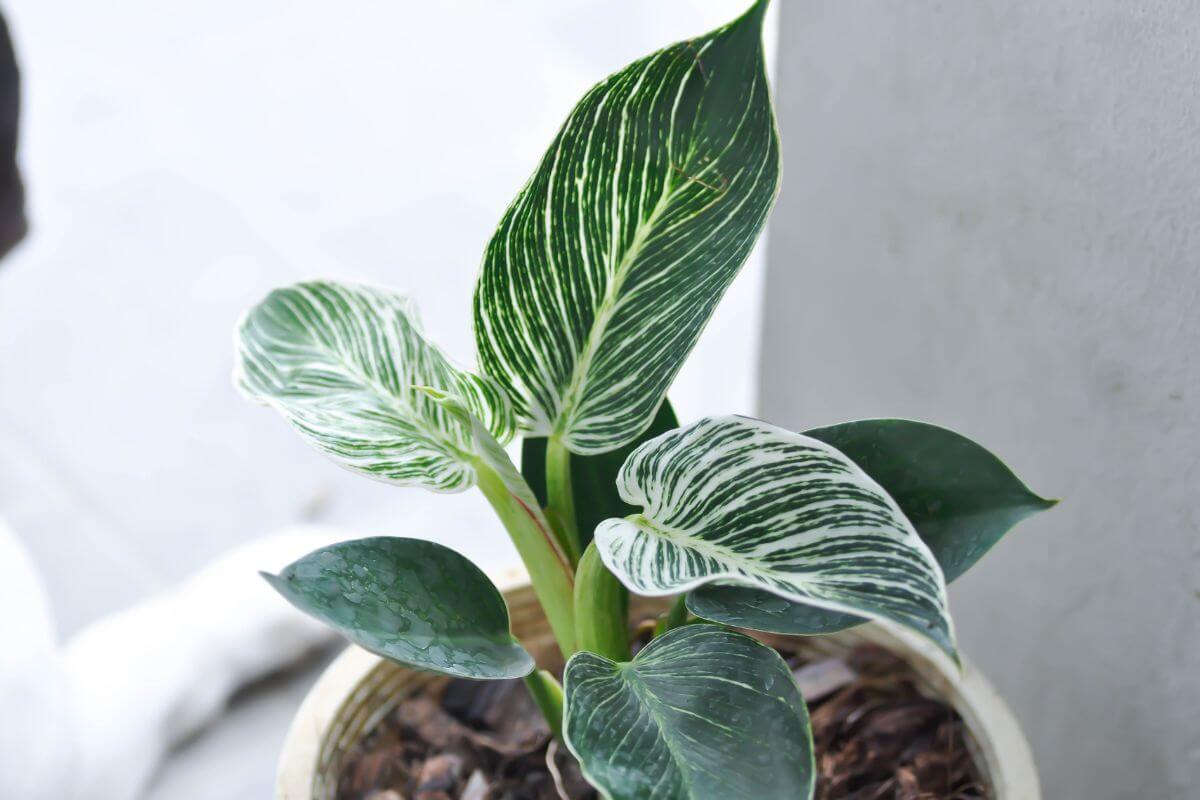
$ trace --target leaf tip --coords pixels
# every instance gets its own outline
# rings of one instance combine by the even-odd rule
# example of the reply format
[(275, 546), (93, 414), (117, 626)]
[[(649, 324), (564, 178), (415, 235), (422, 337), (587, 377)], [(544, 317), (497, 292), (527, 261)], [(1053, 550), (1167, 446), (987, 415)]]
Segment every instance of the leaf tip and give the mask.
[(764, 22), (767, 11), (770, 5), (770, 0), (756, 0), (756, 2), (739, 18), (735, 24), (743, 22), (751, 22), (755, 23), (761, 28)]
[(286, 590), (288, 586), (288, 578), (283, 575), (277, 575), (268, 571), (260, 570), (258, 574), (275, 590), (286, 597), (287, 593)]

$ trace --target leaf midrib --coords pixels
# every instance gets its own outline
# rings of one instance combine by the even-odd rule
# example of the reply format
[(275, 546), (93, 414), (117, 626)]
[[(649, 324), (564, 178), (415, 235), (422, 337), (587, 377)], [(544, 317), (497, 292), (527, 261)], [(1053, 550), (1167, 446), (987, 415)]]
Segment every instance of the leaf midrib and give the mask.
[[(648, 534), (661, 537), (676, 547), (689, 548), (726, 563), (730, 563), (743, 568), (749, 573), (773, 577), (777, 572), (763, 567), (761, 563), (741, 554), (734, 553), (685, 530), (671, 528), (656, 521), (643, 514), (638, 514), (626, 519), (639, 529), (645, 529)], [(789, 582), (793, 582), (800, 587), (807, 584), (803, 581), (795, 581), (788, 578)], [(736, 577), (729, 575), (725, 577)]]
[(566, 431), (582, 396), (591, 366), (603, 340), (604, 334), (619, 304), (619, 295), (627, 278), (664, 209), (669, 205), (674, 193), (670, 187), (671, 181), (668, 177), (667, 185), (651, 213), (638, 227), (629, 247), (613, 272), (609, 284), (598, 308), (580, 357), (576, 362), (568, 388), (564, 393), (553, 435), (561, 438)]
[(652, 692), (641, 682), (636, 663), (631, 662), (626, 665), (618, 665), (618, 675), (630, 688), (631, 692), (638, 698), (642, 705), (653, 720), (664, 744), (674, 763), (676, 772), (680, 777), (680, 781), (689, 798), (693, 796), (689, 775), (681, 765), (687, 761), (677, 751), (677, 747), (667, 732), (667, 728), (656, 709), (656, 701)]
[[(417, 411), (411, 400), (415, 393), (415, 384), (407, 384), (408, 394), (394, 394), (385, 386), (363, 371), (356, 368), (356, 364), (318, 337), (314, 336), (309, 339), (318, 351), (323, 353), (329, 361), (348, 377), (357, 381), (377, 396), (383, 398), (386, 405), (400, 416), (429, 421)], [(469, 462), (471, 455), (460, 449), (457, 443), (450, 441), (436, 426), (413, 424), (414, 429), (426, 431), (430, 438), (442, 443), (449, 450), (448, 455), (464, 462)], [(447, 365), (449, 369), (453, 370), (452, 365)]]
[[(611, 279), (595, 315), (582, 352), (573, 369), (570, 383), (563, 394), (552, 436), (560, 438), (573, 426), (573, 417), (582, 399), (591, 365), (603, 341), (604, 334), (619, 305), (619, 296), (624, 283), (663, 212), (671, 203), (683, 182), (676, 181), (671, 172), (665, 178), (662, 192), (650, 214), (639, 224), (629, 247), (614, 270)], [(667, 136), (667, 159), (672, 167), (676, 168), (671, 149), (671, 134)], [(695, 55), (695, 64), (699, 64), (699, 58), (711, 44), (709, 40)], [(680, 83), (680, 93), (692, 75), (693, 65)], [(670, 130), (674, 129), (676, 107), (672, 106)], [(618, 158), (623, 158), (625, 148), (623, 137)], [(689, 152), (685, 159), (689, 160), (693, 154)]]

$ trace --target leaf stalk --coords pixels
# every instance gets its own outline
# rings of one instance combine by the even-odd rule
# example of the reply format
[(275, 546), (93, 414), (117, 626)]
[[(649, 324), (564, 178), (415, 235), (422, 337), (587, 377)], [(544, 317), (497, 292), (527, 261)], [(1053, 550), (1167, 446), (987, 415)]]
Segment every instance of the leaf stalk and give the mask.
[(564, 712), (564, 693), (561, 685), (549, 671), (539, 669), (532, 672), (524, 678), (525, 683), (539, 710), (549, 726), (554, 736), (561, 737)]
[(552, 532), (543, 524), (538, 515), (510, 492), (500, 475), (480, 459), (476, 459), (476, 467), (479, 487), (497, 514), (510, 536), (525, 566), (535, 593), (545, 613), (564, 658), (568, 658), (575, 652), (576, 646), (574, 600), (574, 578), (572, 566), (559, 548)]
[(571, 454), (559, 437), (552, 436), (547, 440), (546, 457), (546, 485), (549, 508), (547, 516), (555, 527), (559, 542), (574, 564), (578, 563), (580, 557), (581, 541), (577, 524), (571, 472)]
[(577, 643), (580, 650), (594, 653), (619, 662), (630, 660), (630, 646), (628, 628), (628, 593), (620, 582), (604, 565), (594, 542), (589, 545), (580, 561), (576, 576), (575, 601)]

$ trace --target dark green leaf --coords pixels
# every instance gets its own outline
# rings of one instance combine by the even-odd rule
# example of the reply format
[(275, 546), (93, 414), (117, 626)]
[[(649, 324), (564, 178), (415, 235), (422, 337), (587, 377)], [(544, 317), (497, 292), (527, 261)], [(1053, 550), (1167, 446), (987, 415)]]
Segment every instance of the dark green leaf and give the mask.
[(507, 210), (487, 248), (475, 294), (475, 332), (481, 367), (508, 390), (525, 430), (539, 436), (554, 436), (573, 454), (598, 454), (623, 446), (645, 429), (721, 298), (753, 248), (775, 198), (779, 180), (779, 147), (762, 48), (762, 22), (768, 2), (761, 0), (737, 21), (705, 35), (669, 47), (634, 63), (593, 87), (571, 113), (529, 182)]
[[(677, 419), (668, 401), (664, 399), (663, 403), (649, 428), (633, 442), (617, 450), (591, 456), (571, 454), (571, 476), (577, 527), (581, 540), (581, 549), (586, 549), (598, 524), (608, 517), (623, 517), (638, 510), (621, 500), (616, 481), (618, 472), (631, 452), (641, 443), (678, 426)], [(528, 437), (522, 443), (521, 471), (543, 507), (548, 505), (545, 474), (547, 439), (543, 437)]]
[(410, 667), (473, 679), (505, 679), (525, 676), (534, 669), (534, 661), (510, 633), (508, 612), (503, 597), (483, 572), (464, 557), (443, 546), (424, 540), (382, 537), (347, 542), (318, 550), (286, 567), (279, 576), (263, 575), (294, 606), (332, 627), (367, 650)]
[(1029, 490), (1001, 460), (978, 444), (957, 433), (931, 424), (899, 419), (872, 419), (845, 423), (812, 430), (807, 434), (840, 450), (876, 480), (891, 494), (940, 562), (947, 581), (953, 581), (972, 566), (1016, 524), (1031, 515), (1051, 508), (1057, 501), (1043, 499)]
[(698, 617), (742, 628), (800, 635), (824, 635), (854, 627), (867, 621), (863, 617), (816, 607), (792, 601), (766, 591), (740, 586), (724, 584), (710, 584), (689, 592), (686, 598), (686, 604), (689, 611)]
[(810, 727), (805, 704), (789, 668), (777, 652), (746, 636), (712, 625), (697, 624), (675, 629), (652, 641), (631, 663), (617, 663), (591, 653), (576, 653), (565, 671), (566, 712), (563, 737), (582, 765), (586, 778), (612, 800), (805, 800), (811, 796), (815, 774)]
[[(839, 449), (890, 493), (934, 554), (949, 583), (970, 568), (1017, 523), (1056, 504), (1031, 492), (998, 457), (964, 436), (936, 425), (900, 419), (875, 419), (850, 422), (811, 430), (805, 434)], [(688, 608), (699, 617), (742, 627), (790, 634), (824, 634), (851, 627), (866, 620), (783, 600), (762, 591), (729, 586), (705, 586), (688, 595)]]

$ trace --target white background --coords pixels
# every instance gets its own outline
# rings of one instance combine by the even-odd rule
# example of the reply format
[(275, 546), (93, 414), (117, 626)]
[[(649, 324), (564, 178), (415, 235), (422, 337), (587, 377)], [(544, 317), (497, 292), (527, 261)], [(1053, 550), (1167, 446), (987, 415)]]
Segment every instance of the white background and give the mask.
[[(232, 545), (289, 522), (313, 518), (354, 531), (422, 536), (449, 541), (484, 563), (512, 558), (506, 538), (477, 493), (447, 497), (388, 487), (339, 471), (307, 448), (275, 415), (241, 401), (230, 387), (232, 329), (240, 313), (276, 285), (317, 276), (368, 280), (413, 294), (430, 335), (464, 363), (474, 363), (469, 301), (485, 242), (573, 104), (590, 85), (642, 54), (716, 26), (742, 12), (743, 0), (633, 2), (416, 3), (211, 0), (191, 3), (11, 0), (5, 5), (26, 81), (22, 159), (29, 188), (32, 237), (0, 271), (0, 508), (41, 562), (64, 633), (182, 575)], [(685, 419), (706, 412), (753, 412), (761, 261), (757, 256), (733, 289), (672, 396)]]
[[(339, 470), (306, 447), (274, 414), (243, 402), (230, 386), (232, 330), (240, 313), (276, 285), (317, 276), (367, 280), (412, 293), (431, 336), (464, 363), (473, 363), (469, 300), (485, 242), (571, 107), (589, 86), (642, 54), (724, 23), (742, 12), (749, 0), (660, 0), (413, 3), (396, 0), (336, 3), (295, 0), (161, 2), (157, 0), (8, 0), (4, 5), (25, 79), (21, 160), (29, 190), (32, 235), (0, 270), (0, 509), (44, 571), (62, 635), (176, 580), (230, 547), (290, 522), (314, 520), (340, 527), (349, 536), (374, 533), (420, 536), (451, 543), (485, 566), (515, 558), (505, 536), (477, 492), (445, 497), (387, 487)], [(286, 724), (311, 674), (239, 704), (225, 726), (194, 743), (160, 778), (155, 798), (266, 797)], [(756, 255), (729, 295), (672, 395), (684, 420), (705, 413), (754, 412), (762, 261)]]

